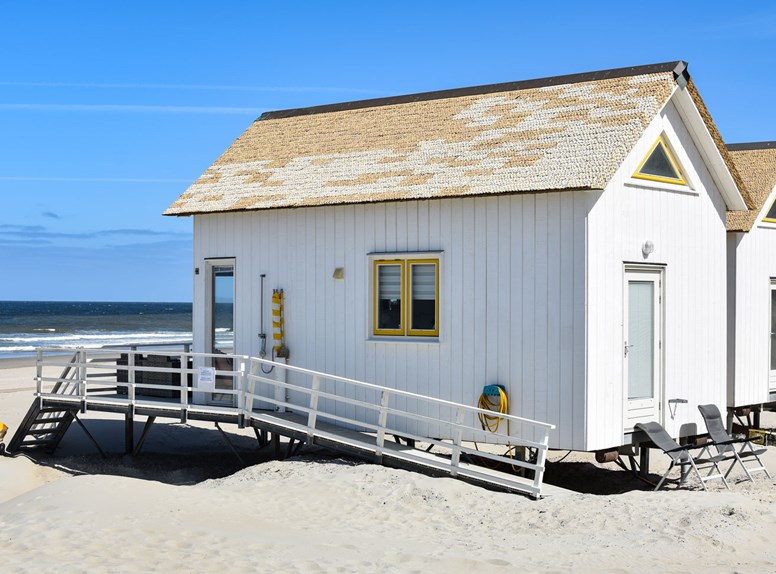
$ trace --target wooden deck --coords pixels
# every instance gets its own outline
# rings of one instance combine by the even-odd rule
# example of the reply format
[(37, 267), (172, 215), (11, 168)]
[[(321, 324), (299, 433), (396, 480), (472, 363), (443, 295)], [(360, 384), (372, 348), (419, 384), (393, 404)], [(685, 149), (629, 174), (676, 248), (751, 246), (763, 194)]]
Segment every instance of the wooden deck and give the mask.
[[(233, 378), (234, 389), (217, 389), (218, 397), (233, 397), (232, 405), (202, 404), (191, 399), (203, 390), (191, 382), (197, 370), (187, 367), (194, 353), (180, 352), (180, 366), (173, 368), (135, 367), (131, 354), (129, 361), (111, 365), (103, 358), (89, 357), (84, 350), (78, 350), (70, 361), (58, 356), (47, 366), (64, 366), (60, 377), (43, 377), (46, 356), (39, 352), (37, 399), (27, 416), (26, 429), (20, 428), (12, 442), (16, 449), (44, 445), (54, 449), (72, 421), (80, 423), (79, 416), (90, 411), (121, 413), (125, 418), (127, 452), (134, 452), (142, 443), (148, 428), (158, 418), (207, 421), (256, 428), (258, 437), (266, 437), (269, 432), (276, 442), (282, 436), (294, 442), (316, 445), (389, 466), (440, 476), (449, 476), (489, 488), (526, 494), (536, 498), (549, 494), (558, 495), (568, 491), (542, 484), (550, 425), (510, 415), (499, 415), (511, 423), (512, 433), (498, 436), (516, 455), (482, 451), (461, 439), (465, 435), (483, 436), (482, 443), (494, 437), (481, 427), (478, 416), (492, 413), (478, 408), (253, 358), (234, 357), (235, 371), (216, 371), (217, 376)], [(446, 440), (394, 430), (401, 419), (435, 424), (437, 428), (446, 428)], [(361, 407), (367, 413), (358, 419), (344, 417), (318, 408), (319, 400)], [(286, 383), (285, 378), (271, 379), (258, 374), (263, 363), (306, 377), (306, 383)], [(177, 377), (175, 386), (135, 382), (135, 371), (145, 373), (172, 373)], [(328, 383), (369, 389), (375, 397), (371, 403), (352, 398), (353, 393), (332, 393)], [(432, 420), (413, 412), (408, 405), (422, 401), (435, 403), (447, 416)], [(134, 441), (134, 421), (137, 416), (148, 416), (146, 429), (138, 442)], [(144, 396), (148, 391), (165, 396)]]

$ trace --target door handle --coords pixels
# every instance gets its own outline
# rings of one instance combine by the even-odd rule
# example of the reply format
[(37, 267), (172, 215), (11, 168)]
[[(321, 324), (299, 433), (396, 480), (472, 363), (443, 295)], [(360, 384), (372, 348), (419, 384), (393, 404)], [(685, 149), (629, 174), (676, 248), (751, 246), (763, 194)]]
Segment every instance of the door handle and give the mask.
[(636, 345), (631, 344), (630, 346), (625, 340), (624, 347), (624, 357), (627, 358), (629, 350), (632, 347)]

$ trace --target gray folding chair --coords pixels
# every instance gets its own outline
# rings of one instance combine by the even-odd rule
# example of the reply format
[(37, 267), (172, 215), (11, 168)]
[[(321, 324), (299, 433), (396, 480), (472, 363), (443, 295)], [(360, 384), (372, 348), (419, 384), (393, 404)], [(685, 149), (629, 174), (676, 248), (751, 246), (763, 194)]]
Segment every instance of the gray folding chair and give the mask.
[[(716, 404), (698, 405), (700, 412), (704, 419), (711, 440), (719, 455), (723, 455), (732, 460), (730, 467), (725, 474), (725, 479), (729, 475), (736, 463), (740, 464), (749, 480), (754, 480), (751, 474), (761, 471), (765, 473), (768, 478), (772, 478), (759, 457), (766, 452), (767, 448), (755, 449), (748, 438), (734, 439), (727, 431), (723, 423), (722, 416)], [(754, 458), (758, 466), (747, 467), (743, 459)], [(735, 448), (740, 444), (740, 449)]]
[[(695, 445), (680, 446), (659, 423), (655, 422), (637, 423), (635, 428), (644, 432), (655, 446), (660, 449), (671, 458), (670, 466), (661, 478), (654, 490), (658, 491), (676, 464), (681, 466), (688, 465), (693, 469), (701, 482), (703, 489), (707, 490), (705, 483), (710, 480), (721, 479), (728, 490), (729, 486), (717, 463), (725, 459), (724, 455), (709, 456), (709, 458), (693, 457), (689, 450), (703, 448)], [(709, 471), (705, 476), (701, 474), (698, 465), (709, 464)], [(679, 484), (683, 483), (689, 471), (685, 472), (682, 468), (680, 475)]]

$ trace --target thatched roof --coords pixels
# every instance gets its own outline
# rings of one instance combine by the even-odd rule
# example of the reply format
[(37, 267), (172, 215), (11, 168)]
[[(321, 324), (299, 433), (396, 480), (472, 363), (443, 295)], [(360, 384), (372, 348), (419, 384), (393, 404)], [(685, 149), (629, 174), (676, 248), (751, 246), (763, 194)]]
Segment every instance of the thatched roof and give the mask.
[(751, 198), (750, 210), (744, 211), (728, 211), (727, 216), (727, 231), (750, 231), (770, 194), (776, 184), (776, 141), (727, 145), (729, 152), (748, 191)]
[[(186, 215), (204, 213), (510, 193), (604, 188), (675, 88), (677, 76), (689, 79), (684, 62), (661, 64), (462, 89), (266, 113), (255, 121), (197, 181), (166, 211), (166, 215)], [(707, 124), (724, 159), (727, 152), (691, 81), (688, 87)]]

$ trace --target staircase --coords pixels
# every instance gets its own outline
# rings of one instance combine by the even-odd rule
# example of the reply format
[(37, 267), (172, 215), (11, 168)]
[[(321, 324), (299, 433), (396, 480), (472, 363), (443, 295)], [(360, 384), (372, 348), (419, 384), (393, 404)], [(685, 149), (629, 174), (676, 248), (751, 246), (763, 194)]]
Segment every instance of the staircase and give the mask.
[(26, 450), (41, 449), (51, 452), (55, 450), (75, 418), (78, 408), (64, 409), (53, 407), (47, 407), (41, 408), (39, 400), (35, 400), (29, 409), (22, 422), (7, 447), (7, 451), (12, 454)]
[[(34, 400), (24, 418), (7, 446), (6, 450), (11, 454), (27, 450), (44, 449), (48, 452), (53, 452), (59, 444), (74, 420), (79, 410), (79, 406), (74, 404), (72, 408), (41, 406), (41, 400)], [(79, 356), (76, 352), (61, 374), (58, 381), (53, 387), (52, 392), (63, 396), (76, 395), (78, 391), (78, 385), (75, 379)]]

